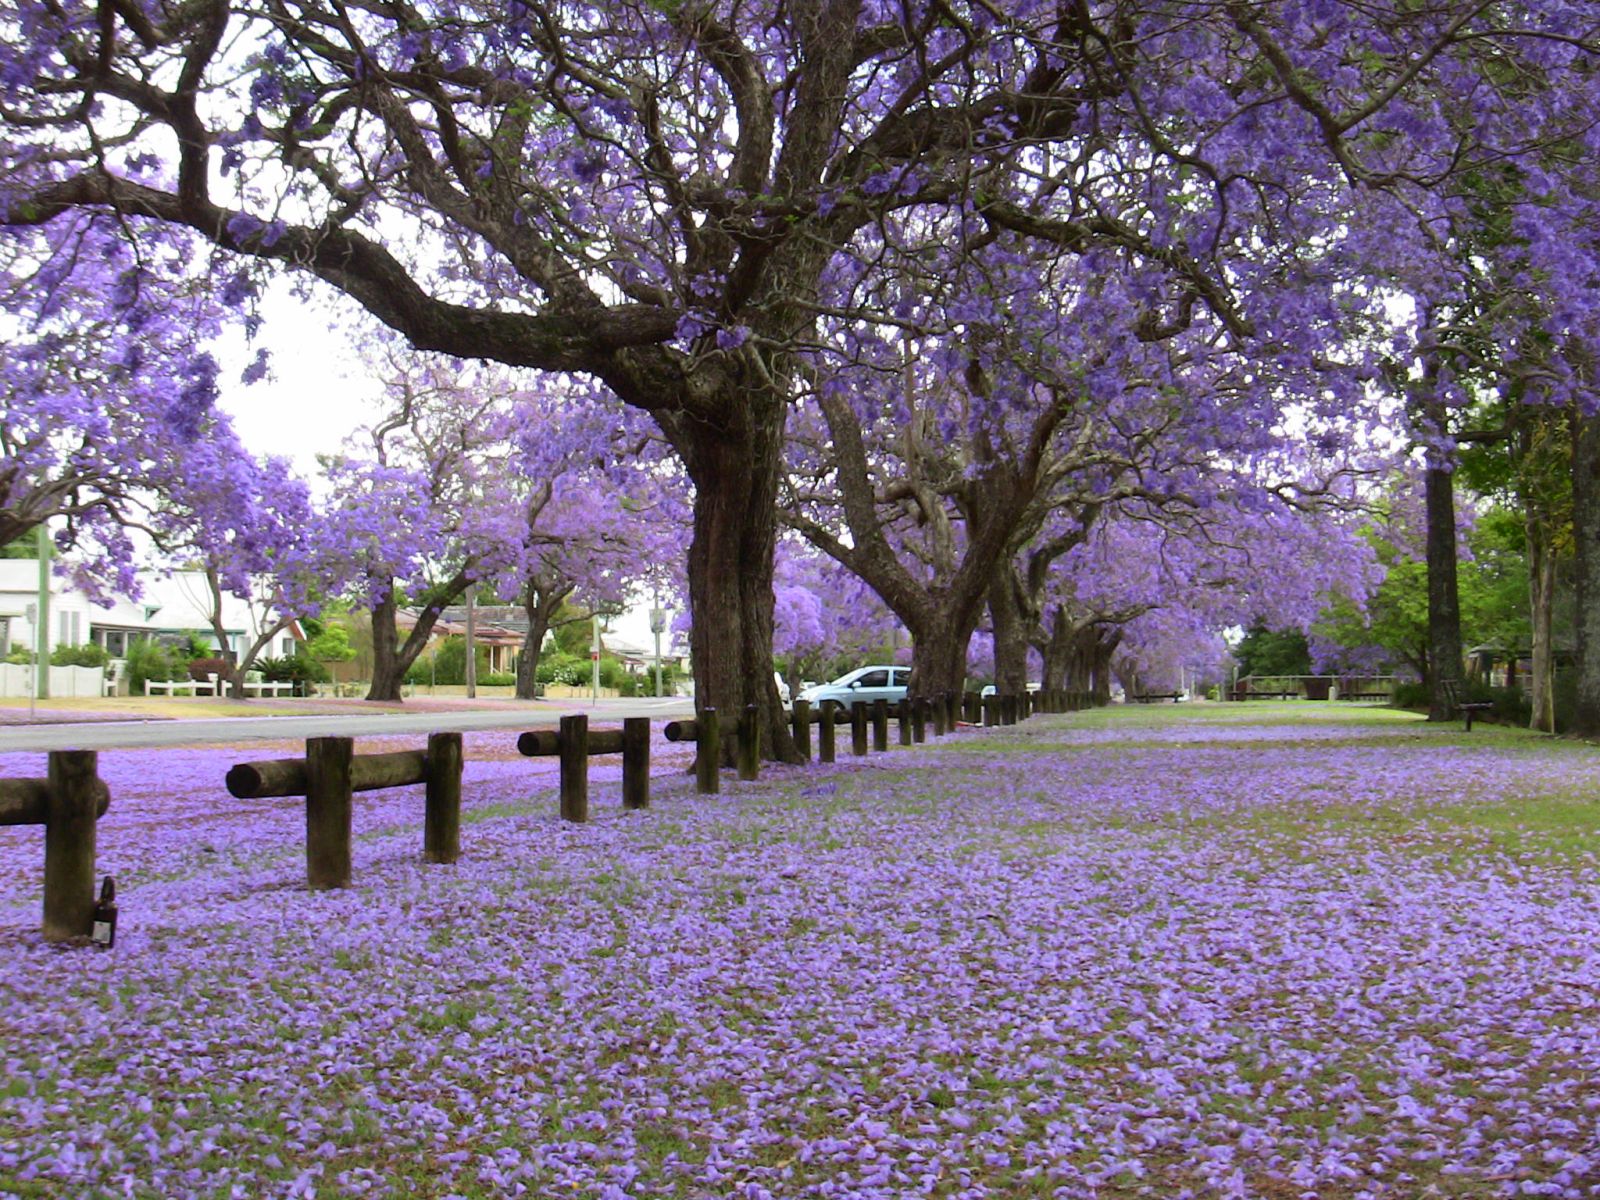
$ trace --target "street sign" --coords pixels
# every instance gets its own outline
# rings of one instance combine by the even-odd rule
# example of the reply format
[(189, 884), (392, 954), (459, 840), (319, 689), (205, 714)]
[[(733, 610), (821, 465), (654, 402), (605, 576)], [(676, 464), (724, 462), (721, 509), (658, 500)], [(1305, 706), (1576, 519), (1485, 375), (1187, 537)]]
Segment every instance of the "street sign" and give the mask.
[(650, 628), (652, 633), (662, 633), (666, 631), (667, 625), (667, 614), (665, 609), (653, 607), (650, 611)]

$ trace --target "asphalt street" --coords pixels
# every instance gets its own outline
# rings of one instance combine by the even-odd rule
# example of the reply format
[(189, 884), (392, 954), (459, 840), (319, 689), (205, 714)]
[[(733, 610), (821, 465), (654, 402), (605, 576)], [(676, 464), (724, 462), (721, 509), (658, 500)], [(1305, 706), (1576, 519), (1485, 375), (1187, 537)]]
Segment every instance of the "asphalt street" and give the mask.
[(570, 709), (537, 709), (510, 711), (463, 712), (367, 713), (349, 716), (297, 716), (63, 723), (0, 726), (0, 752), (124, 749), (334, 736), (368, 736), (549, 726), (557, 724), (562, 715), (586, 711), (593, 721), (613, 721), (632, 716), (668, 719), (693, 716), (693, 701), (680, 698), (645, 699), (603, 701), (596, 705), (575, 703)]

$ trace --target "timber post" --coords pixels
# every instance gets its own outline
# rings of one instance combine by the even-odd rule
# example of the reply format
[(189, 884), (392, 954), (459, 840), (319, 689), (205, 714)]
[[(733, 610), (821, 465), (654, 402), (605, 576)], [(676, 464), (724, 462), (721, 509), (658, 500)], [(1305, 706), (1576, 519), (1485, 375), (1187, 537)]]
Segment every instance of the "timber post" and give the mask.
[(852, 754), (862, 757), (868, 753), (868, 731), (867, 708), (864, 702), (858, 701), (851, 705)]
[(903, 697), (896, 705), (896, 715), (898, 726), (898, 744), (902, 746), (909, 746), (913, 744), (913, 734), (911, 710), (912, 704), (911, 699)]
[(351, 875), (351, 836), (353, 739), (349, 737), (321, 737), (307, 740), (305, 765), (306, 781), (307, 884), (313, 891), (349, 887)]
[(110, 799), (97, 775), (97, 753), (92, 751), (54, 751), (48, 757), (44, 811), (45, 841), (42, 932), (47, 941), (58, 942), (90, 935), (95, 896), (96, 821)]
[(921, 697), (910, 701), (911, 707), (912, 737), (914, 744), (924, 743), (927, 738), (927, 720), (930, 707), (929, 702)]
[(559, 740), (558, 757), (560, 772), (559, 788), (560, 796), (560, 816), (564, 820), (580, 823), (588, 821), (588, 716), (580, 713), (561, 717), (559, 724)]
[(745, 705), (737, 726), (736, 754), (738, 777), (744, 781), (755, 781), (759, 776), (761, 730), (759, 720), (759, 709), (755, 704)]
[(622, 797), (624, 810), (643, 810), (650, 806), (650, 722), (648, 717), (631, 717), (623, 719), (622, 740)]
[(811, 715), (809, 702), (803, 699), (797, 699), (793, 701), (791, 714), (793, 734), (798, 750), (803, 760), (808, 762), (812, 759), (811, 738)]
[(716, 708), (706, 708), (698, 714), (695, 722), (697, 727), (695, 768), (697, 791), (702, 794), (715, 794), (719, 792), (720, 726)]
[(836, 723), (838, 706), (832, 703), (825, 702), (819, 711), (818, 750), (818, 761), (822, 763), (832, 763), (836, 761)]
[(448, 864), (458, 861), (463, 760), (463, 739), (460, 731), (429, 734), (424, 760), (425, 806), (424, 860), (431, 863)]
[(889, 749), (888, 728), (889, 722), (888, 703), (886, 699), (880, 698), (873, 702), (871, 711), (873, 742), (873, 750), (880, 753), (885, 752)]

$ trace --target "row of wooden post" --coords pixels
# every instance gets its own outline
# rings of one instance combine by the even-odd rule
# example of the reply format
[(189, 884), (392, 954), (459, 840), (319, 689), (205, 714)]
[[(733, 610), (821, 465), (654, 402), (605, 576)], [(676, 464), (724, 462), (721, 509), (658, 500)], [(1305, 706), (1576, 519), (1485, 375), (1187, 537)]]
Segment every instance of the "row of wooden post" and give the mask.
[[(427, 862), (452, 863), (458, 860), (463, 749), (461, 733), (430, 734), (426, 750), (354, 755), (352, 737), (309, 738), (305, 758), (236, 764), (226, 775), (227, 788), (237, 798), (306, 797), (307, 881), (313, 889), (345, 887), (350, 883), (352, 797), (357, 792), (422, 783), (425, 787), (423, 855)], [(43, 932), (47, 940), (62, 941), (88, 936), (94, 907), (96, 823), (110, 803), (109, 789), (98, 777), (95, 751), (51, 751), (46, 779), (0, 779), (0, 825), (42, 824), (46, 829)], [(1036, 712), (1074, 712), (1093, 703), (1088, 693), (1050, 691), (1006, 696), (954, 695), (853, 705), (849, 713), (852, 753), (860, 756), (889, 748), (891, 714), (903, 747), (952, 732), (961, 718), (974, 725), (1010, 724)], [(558, 729), (522, 733), (517, 744), (523, 755), (560, 758), (560, 816), (578, 823), (588, 819), (588, 759), (593, 755), (621, 754), (624, 808), (645, 809), (650, 803), (649, 718), (625, 718), (621, 730), (589, 730), (586, 714), (562, 717)], [(719, 713), (709, 707), (691, 720), (669, 722), (666, 739), (696, 743), (696, 790), (708, 794), (719, 791), (721, 733)], [(805, 760), (812, 759), (812, 724), (817, 726), (816, 760), (825, 763), (836, 761), (838, 706), (827, 704), (814, 716), (802, 699), (792, 707), (793, 736)], [(734, 727), (738, 778), (754, 781), (760, 772), (759, 710), (748, 705)]]

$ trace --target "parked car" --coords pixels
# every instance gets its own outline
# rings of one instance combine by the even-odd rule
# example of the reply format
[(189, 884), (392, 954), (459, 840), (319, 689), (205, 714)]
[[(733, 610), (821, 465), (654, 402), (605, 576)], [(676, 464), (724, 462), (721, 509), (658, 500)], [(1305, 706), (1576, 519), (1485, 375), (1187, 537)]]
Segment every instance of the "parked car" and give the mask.
[(893, 704), (906, 697), (910, 668), (893, 666), (866, 666), (852, 671), (829, 683), (814, 686), (803, 691), (800, 696), (818, 710), (827, 703), (846, 709), (856, 703), (872, 703), (881, 698)]

